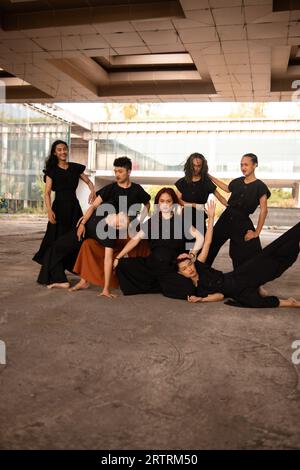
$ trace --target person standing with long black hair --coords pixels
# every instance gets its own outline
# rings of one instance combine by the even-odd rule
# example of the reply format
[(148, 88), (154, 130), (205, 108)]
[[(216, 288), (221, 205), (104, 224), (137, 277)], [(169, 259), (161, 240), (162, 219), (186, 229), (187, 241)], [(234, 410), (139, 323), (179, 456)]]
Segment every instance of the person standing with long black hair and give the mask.
[[(249, 259), (253, 257), (262, 250), (261, 244), (259, 236), (264, 224), (268, 212), (267, 205), (267, 200), (271, 194), (268, 188), (264, 182), (256, 178), (255, 171), (258, 165), (258, 160), (257, 156), (251, 153), (246, 153), (241, 160), (241, 169), (243, 176), (232, 180), (229, 185), (209, 175), (212, 181), (227, 193), (231, 193), (226, 210), (224, 211), (215, 225), (212, 242), (206, 263), (211, 266), (213, 263), (220, 249), (229, 238), (230, 242), (229, 254), (232, 260), (234, 269), (239, 266)], [(260, 211), (257, 227), (255, 228), (249, 216), (256, 210), (259, 205)]]
[[(204, 211), (204, 206), (206, 203), (210, 194), (212, 194), (225, 206), (227, 206), (227, 201), (219, 192), (216, 185), (211, 180), (208, 176), (208, 164), (206, 159), (201, 153), (192, 153), (187, 159), (184, 166), (184, 170), (185, 176), (177, 181), (176, 181), (175, 185), (177, 189), (177, 195), (180, 203), (186, 210), (186, 214), (190, 207), (191, 209), (193, 226), (197, 228), (200, 232), (205, 233), (206, 229), (205, 221), (207, 217)], [(202, 230), (201, 221), (204, 225)]]
[[(50, 154), (46, 162), (44, 171), (45, 195), (44, 199), (48, 215), (48, 222), (46, 232), (39, 250), (32, 259), (40, 264), (44, 264), (44, 257), (47, 251), (58, 238), (71, 230), (76, 228), (76, 224), (82, 215), (82, 211), (78, 200), (76, 196), (76, 190), (80, 179), (84, 181), (90, 189), (89, 203), (92, 203), (96, 196), (93, 183), (89, 180), (88, 176), (84, 174), (85, 166), (77, 163), (68, 162), (68, 144), (60, 139), (52, 143)], [(55, 191), (55, 198), (51, 206), (51, 191)]]

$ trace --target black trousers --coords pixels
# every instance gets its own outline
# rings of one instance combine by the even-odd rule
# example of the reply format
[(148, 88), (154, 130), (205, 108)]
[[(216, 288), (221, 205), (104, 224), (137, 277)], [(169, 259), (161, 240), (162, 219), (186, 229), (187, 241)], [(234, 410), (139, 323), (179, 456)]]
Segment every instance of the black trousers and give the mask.
[(232, 208), (227, 208), (222, 214), (214, 227), (212, 243), (211, 245), (206, 263), (210, 266), (212, 265), (219, 251), (226, 241), (230, 240), (229, 254), (232, 260), (233, 266), (235, 268), (244, 264), (247, 260), (252, 258), (256, 255), (261, 252), (262, 249), (259, 237), (245, 242), (244, 237), (248, 230), (256, 230), (250, 218), (242, 212)]
[(275, 307), (279, 305), (279, 300), (276, 296), (261, 297), (258, 292), (258, 287), (279, 277), (297, 260), (300, 250), (299, 246), (300, 238), (300, 223), (298, 223), (266, 247), (257, 255), (230, 273), (225, 274), (225, 294), (235, 299), (242, 304), (252, 307)]
[(126, 258), (122, 258), (119, 262), (117, 269), (117, 274), (120, 286), (121, 289), (124, 295), (129, 295), (153, 293), (159, 293), (163, 292), (163, 286), (169, 274), (174, 272), (174, 267), (173, 262), (177, 254), (169, 253), (167, 251), (164, 253), (160, 253), (164, 256), (158, 256), (153, 253), (146, 257)]

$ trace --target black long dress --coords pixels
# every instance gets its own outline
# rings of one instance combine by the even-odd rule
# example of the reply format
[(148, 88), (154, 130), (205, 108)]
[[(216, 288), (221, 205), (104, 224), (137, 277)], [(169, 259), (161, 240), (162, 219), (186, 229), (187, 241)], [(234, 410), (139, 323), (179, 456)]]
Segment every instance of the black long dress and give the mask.
[(186, 300), (188, 296), (194, 295), (200, 297), (206, 297), (210, 294), (221, 293), (225, 296), (235, 300), (235, 304), (245, 307), (258, 308), (273, 308), (279, 306), (279, 299), (275, 296), (262, 297), (259, 293), (259, 287), (281, 276), (296, 260), (299, 254), (300, 230), (300, 223), (298, 223), (266, 247), (253, 258), (248, 261), (231, 272), (225, 274), (208, 266), (207, 264), (196, 261), (195, 266), (199, 276), (198, 286), (194, 286), (191, 280), (177, 273), (173, 273), (168, 276), (164, 285), (163, 294), (168, 297), (182, 299)]
[(104, 247), (113, 248), (116, 242), (114, 230), (110, 236), (110, 234), (108, 226), (104, 224), (103, 231), (104, 233), (101, 240), (97, 234), (97, 226), (106, 216), (98, 216), (94, 213), (86, 224), (86, 231), (85, 238), (80, 241), (78, 240), (76, 227), (59, 237), (46, 251), (43, 258), (43, 263), (41, 267), (37, 282), (44, 285), (55, 283), (64, 283), (68, 281), (65, 270), (72, 272), (80, 249), (84, 239), (90, 238), (94, 239)]
[(260, 198), (265, 195), (269, 198), (271, 194), (267, 186), (261, 180), (257, 179), (250, 183), (246, 184), (243, 177), (232, 180), (228, 187), (232, 194), (228, 201), (228, 206), (218, 220), (214, 227), (213, 237), (211, 246), (207, 261), (207, 265), (212, 265), (220, 249), (229, 238), (230, 241), (229, 254), (232, 260), (233, 266), (235, 268), (243, 264), (244, 262), (253, 257), (262, 250), (261, 243), (258, 237), (245, 242), (244, 237), (248, 230), (256, 231), (249, 215), (255, 211), (260, 202)]
[[(80, 176), (85, 171), (85, 166), (77, 163), (69, 162), (67, 169), (63, 169), (57, 166), (48, 170), (46, 175), (52, 179), (52, 189), (55, 193), (55, 198), (52, 205), (52, 209), (56, 216), (56, 224), (48, 222), (45, 235), (38, 251), (34, 256), (33, 260), (42, 265), (48, 264), (49, 258), (49, 249), (53, 246), (54, 242), (71, 230), (75, 230), (78, 220), (83, 214), (78, 200), (76, 196), (76, 191)], [(67, 266), (74, 264), (76, 258), (72, 257), (66, 261)]]
[(141, 226), (141, 231), (145, 233), (145, 238), (149, 240), (149, 244), (151, 253), (148, 257), (124, 258), (120, 259), (117, 269), (117, 274), (121, 289), (124, 295), (130, 295), (146, 293), (157, 293), (162, 292), (161, 283), (167, 274), (175, 269), (174, 261), (179, 254), (187, 251), (187, 243), (194, 241), (188, 233), (188, 229), (184, 225), (184, 219), (183, 215), (174, 215), (169, 219), (164, 219), (160, 215), (155, 214)]
[[(201, 205), (206, 204), (210, 194), (214, 194), (217, 188), (215, 184), (207, 177), (198, 181), (194, 181), (188, 182), (184, 176), (175, 182), (176, 187), (181, 194), (184, 202), (200, 204)], [(205, 221), (207, 218), (207, 216), (203, 209), (198, 209), (190, 207), (186, 207), (184, 211), (190, 210), (192, 217), (192, 225), (197, 228), (199, 232), (205, 234), (206, 230), (206, 226)]]

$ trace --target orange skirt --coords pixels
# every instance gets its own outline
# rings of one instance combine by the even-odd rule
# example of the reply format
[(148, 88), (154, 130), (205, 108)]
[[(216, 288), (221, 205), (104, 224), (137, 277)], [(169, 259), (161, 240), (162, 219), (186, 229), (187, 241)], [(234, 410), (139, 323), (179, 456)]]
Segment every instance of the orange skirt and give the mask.
[[(104, 285), (104, 263), (105, 247), (95, 240), (93, 239), (86, 239), (83, 243), (80, 249), (73, 271), (79, 275), (82, 278), (92, 284), (103, 287)], [(147, 257), (150, 253), (149, 245), (147, 240), (141, 240), (139, 244), (127, 255), (130, 257)], [(118, 239), (114, 250), (113, 257), (115, 258), (120, 252), (129, 240)], [(110, 284), (110, 288), (117, 288), (119, 284), (115, 271), (113, 271)]]

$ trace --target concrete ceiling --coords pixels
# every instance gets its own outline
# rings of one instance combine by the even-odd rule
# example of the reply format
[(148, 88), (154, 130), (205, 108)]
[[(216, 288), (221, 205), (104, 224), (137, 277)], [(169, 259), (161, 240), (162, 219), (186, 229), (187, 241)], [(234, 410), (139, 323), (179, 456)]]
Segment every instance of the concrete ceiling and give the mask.
[(117, 101), (290, 101), (295, 90), (295, 80), (300, 79), (300, 0), (109, 0), (1, 0), (0, 7), (1, 26), (0, 34), (0, 79), (5, 86), (7, 102)]

